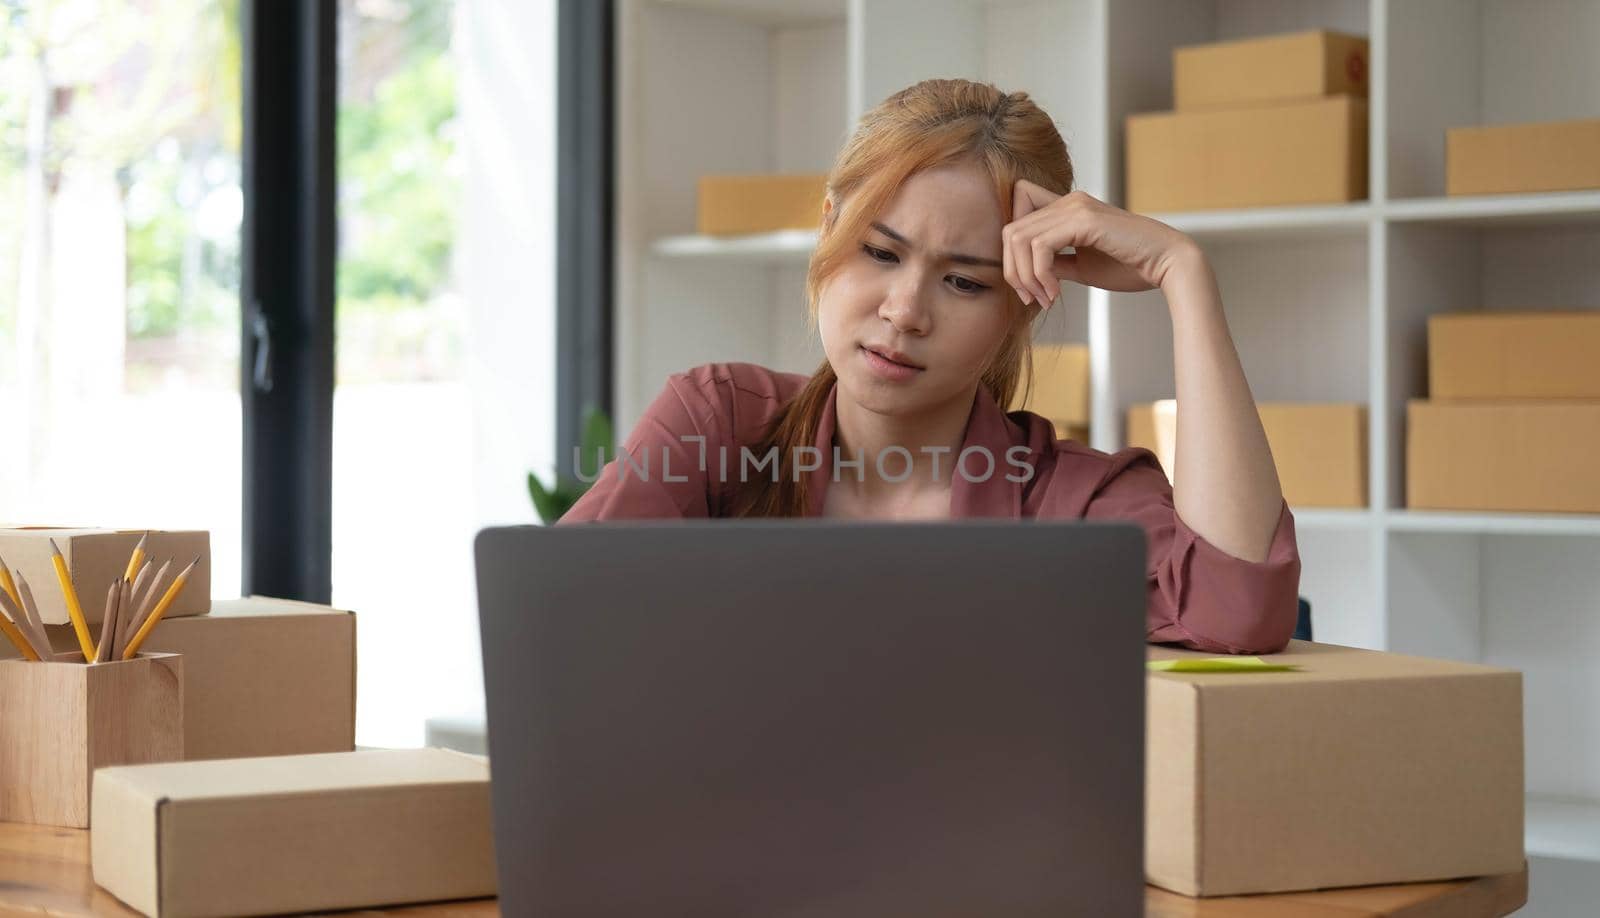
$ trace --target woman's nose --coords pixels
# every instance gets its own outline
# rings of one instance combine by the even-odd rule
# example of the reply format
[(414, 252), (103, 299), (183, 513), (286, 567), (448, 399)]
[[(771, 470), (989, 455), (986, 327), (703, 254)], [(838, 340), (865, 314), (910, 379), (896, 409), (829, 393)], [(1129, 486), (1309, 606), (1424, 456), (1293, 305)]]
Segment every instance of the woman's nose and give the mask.
[(898, 279), (889, 286), (880, 308), (880, 316), (891, 323), (901, 332), (916, 334), (927, 334), (932, 316), (924, 305), (923, 284), (915, 278), (909, 276)]

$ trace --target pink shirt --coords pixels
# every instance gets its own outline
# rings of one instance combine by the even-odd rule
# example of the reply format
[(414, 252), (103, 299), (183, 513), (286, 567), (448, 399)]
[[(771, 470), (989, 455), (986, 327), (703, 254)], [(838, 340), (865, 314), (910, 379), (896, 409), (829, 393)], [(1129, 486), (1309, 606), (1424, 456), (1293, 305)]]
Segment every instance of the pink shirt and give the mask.
[[(1269, 653), (1284, 649), (1295, 627), (1300, 569), (1293, 516), (1285, 502), (1265, 561), (1246, 561), (1224, 552), (1191, 530), (1175, 511), (1171, 486), (1151, 451), (1135, 447), (1107, 454), (1071, 440), (1057, 440), (1050, 421), (1025, 410), (1005, 414), (983, 388), (978, 389), (961, 448), (983, 446), (996, 463), (988, 475), (980, 453), (968, 458), (967, 474), (950, 473), (953, 518), (1123, 519), (1139, 523), (1147, 536), (1147, 640), (1212, 652)], [(613, 459), (586, 493), (558, 523), (623, 519), (720, 517), (729, 515), (723, 481), (738, 483), (742, 446), (755, 446), (768, 422), (804, 385), (808, 377), (744, 363), (717, 363), (673, 374), (622, 445), (631, 460)], [(810, 475), (808, 516), (820, 516), (833, 470), (837, 385), (828, 397), (814, 443), (822, 462)], [(771, 467), (759, 468), (753, 451), (746, 475), (772, 477)], [(887, 474), (898, 475), (903, 467), (892, 455), (884, 460)], [(595, 457), (587, 456), (579, 466), (592, 474)], [(1015, 480), (1026, 476), (1017, 461), (1033, 468), (1030, 481)], [(941, 456), (954, 463), (959, 453)], [(839, 477), (856, 473), (845, 467)]]

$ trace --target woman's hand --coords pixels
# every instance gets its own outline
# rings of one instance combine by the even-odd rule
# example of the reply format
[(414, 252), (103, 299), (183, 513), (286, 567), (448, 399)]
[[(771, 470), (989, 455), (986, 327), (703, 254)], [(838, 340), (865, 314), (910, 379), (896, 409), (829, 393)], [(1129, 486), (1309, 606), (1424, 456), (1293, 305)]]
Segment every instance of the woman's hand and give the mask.
[[(1013, 220), (1002, 229), (1004, 275), (1025, 302), (1037, 302), (1046, 310), (1060, 294), (1060, 279), (1117, 292), (1135, 292), (1162, 287), (1173, 264), (1185, 253), (1198, 253), (1198, 246), (1185, 234), (1159, 221), (1117, 208), (1078, 190), (1061, 196), (1025, 179), (1015, 182)], [(1062, 250), (1071, 247), (1075, 252), (1062, 255)]]

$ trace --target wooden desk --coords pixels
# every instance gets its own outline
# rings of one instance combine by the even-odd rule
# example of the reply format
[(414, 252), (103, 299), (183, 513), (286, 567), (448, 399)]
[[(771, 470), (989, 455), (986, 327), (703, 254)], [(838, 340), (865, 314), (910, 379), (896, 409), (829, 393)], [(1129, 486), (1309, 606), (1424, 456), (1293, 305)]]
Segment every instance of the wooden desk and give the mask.
[[(1202, 899), (1191, 898), (1146, 886), (1146, 918), (1378, 918), (1499, 918), (1523, 906), (1527, 896), (1527, 868), (1517, 874), (1460, 881), (1357, 888), (1306, 893)], [(0, 823), (0, 914), (25, 914), (134, 916), (138, 914), (95, 885), (90, 871), (88, 830)], [(386, 909), (343, 912), (339, 915), (392, 915), (464, 918), (488, 918), (500, 913), (495, 899), (483, 899)]]

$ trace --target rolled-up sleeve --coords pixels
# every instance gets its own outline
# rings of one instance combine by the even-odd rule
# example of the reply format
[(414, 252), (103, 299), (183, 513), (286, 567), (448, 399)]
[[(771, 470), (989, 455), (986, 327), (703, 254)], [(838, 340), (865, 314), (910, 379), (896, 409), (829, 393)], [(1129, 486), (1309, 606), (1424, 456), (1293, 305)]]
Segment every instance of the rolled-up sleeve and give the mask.
[[(721, 442), (715, 409), (689, 372), (671, 375), (664, 387), (638, 421), (616, 457), (605, 465), (591, 487), (560, 519), (557, 525), (606, 520), (663, 518), (701, 518), (709, 516), (706, 450), (715, 450)], [(579, 465), (581, 470), (592, 469), (596, 456), (582, 456)]]
[(1124, 519), (1139, 522), (1147, 536), (1147, 642), (1178, 643), (1191, 649), (1230, 653), (1271, 653), (1284, 649), (1295, 629), (1301, 565), (1292, 513), (1283, 503), (1265, 560), (1257, 562), (1238, 558), (1213, 545), (1188, 526), (1175, 510), (1171, 487), (1151, 452), (1130, 448), (1113, 455), (1112, 469), (1087, 505), (1085, 518)]

